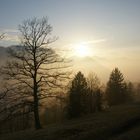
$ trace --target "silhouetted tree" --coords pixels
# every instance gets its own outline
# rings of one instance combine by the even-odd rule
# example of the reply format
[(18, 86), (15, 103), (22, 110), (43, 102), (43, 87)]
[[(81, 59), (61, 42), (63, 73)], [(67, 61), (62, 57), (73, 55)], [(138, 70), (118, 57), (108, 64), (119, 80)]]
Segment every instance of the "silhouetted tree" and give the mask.
[(135, 92), (134, 86), (132, 82), (128, 82), (130, 83), (127, 83), (126, 96), (126, 102), (132, 102), (134, 100), (134, 96)]
[(101, 83), (100, 80), (97, 75), (91, 72), (90, 72), (87, 78), (87, 83), (89, 88), (93, 90), (97, 90), (101, 87)]
[(36, 18), (32, 18), (34, 19), (29, 19), (24, 21), (20, 26), (19, 24), (19, 29), (21, 33), (21, 40), (22, 46), (14, 48), (9, 50), (10, 58), (11, 60), (8, 61), (6, 65), (2, 67), (1, 72), (4, 76), (5, 79), (9, 85), (10, 89), (11, 87), (11, 92), (13, 92), (17, 93), (15, 97), (21, 104), (21, 102), (25, 103), (26, 102), (31, 103), (34, 112), (35, 124), (36, 129), (42, 128), (41, 127), (39, 113), (39, 106), (41, 102), (38, 102), (42, 99), (46, 98), (52, 93), (54, 89), (58, 88), (62, 88), (62, 82), (64, 83), (64, 79), (68, 78), (67, 73), (64, 69), (67, 68), (65, 59), (56, 54), (55, 51), (48, 45), (56, 40), (56, 38), (50, 38), (50, 36), (52, 29), (51, 25), (48, 22), (47, 18), (38, 19)]
[(126, 94), (124, 79), (123, 75), (118, 68), (116, 68), (111, 72), (109, 80), (107, 84), (106, 92), (107, 100), (109, 105), (114, 105), (122, 103), (125, 101), (125, 92)]
[(101, 111), (102, 109), (102, 96), (101, 89), (99, 89), (95, 92), (96, 96), (96, 105), (95, 103), (97, 110), (97, 111)]
[(101, 92), (100, 87), (101, 89), (101, 84), (99, 78), (93, 73), (89, 73), (88, 77), (87, 77), (88, 93), (88, 106), (89, 110), (88, 108), (89, 113), (92, 113), (96, 111), (97, 110), (99, 110), (100, 112), (101, 108), (101, 102), (102, 104), (101, 100), (102, 100), (101, 96)]
[(69, 95), (69, 104), (68, 109), (69, 115), (71, 118), (75, 117), (79, 117), (79, 116), (87, 111), (87, 88), (88, 90), (87, 85), (86, 78), (84, 76), (81, 72), (78, 72), (75, 76), (73, 80), (72, 79), (72, 84), (70, 88)]
[(137, 95), (140, 95), (140, 83), (138, 83), (136, 87), (136, 91)]

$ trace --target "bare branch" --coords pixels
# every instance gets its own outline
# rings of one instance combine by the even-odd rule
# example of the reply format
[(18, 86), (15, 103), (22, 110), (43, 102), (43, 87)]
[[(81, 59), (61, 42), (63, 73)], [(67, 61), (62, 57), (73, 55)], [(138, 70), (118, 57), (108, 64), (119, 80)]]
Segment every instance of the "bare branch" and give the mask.
[[(10, 58), (9, 62), (7, 62), (7, 64), (1, 68), (1, 73), (3, 76), (4, 80), (6, 80), (9, 85), (9, 86), (13, 89), (9, 91), (14, 95), (15, 92), (17, 96), (12, 96), (9, 100), (12, 101), (17, 102), (17, 107), (20, 101), (32, 99), (31, 100), (33, 103), (33, 108), (35, 119), (36, 128), (40, 128), (41, 127), (39, 117), (39, 108), (38, 108), (41, 102), (42, 101), (39, 101), (52, 95), (56, 89), (61, 89), (65, 86), (67, 78), (68, 80), (69, 78), (69, 74), (66, 70), (70, 67), (67, 65), (68, 61), (61, 57), (48, 45), (53, 42), (58, 38), (54, 37), (50, 37), (50, 36), (52, 29), (51, 25), (48, 22), (47, 18), (38, 19), (36, 18), (32, 18), (34, 19), (29, 19), (24, 21), (19, 27), (19, 29), (21, 33), (22, 38), (21, 39), (22, 46), (12, 49), (9, 50)], [(16, 97), (16, 99), (13, 98)]]

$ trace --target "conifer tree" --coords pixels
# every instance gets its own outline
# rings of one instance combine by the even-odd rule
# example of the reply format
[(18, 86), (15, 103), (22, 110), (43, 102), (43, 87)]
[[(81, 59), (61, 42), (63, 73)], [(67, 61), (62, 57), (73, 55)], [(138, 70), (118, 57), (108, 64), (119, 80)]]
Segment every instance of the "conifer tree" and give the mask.
[(116, 68), (111, 72), (109, 80), (107, 84), (106, 92), (108, 104), (111, 105), (116, 105), (124, 102), (125, 100), (125, 96), (126, 90), (125, 92), (126, 87), (125, 89), (125, 84), (123, 75), (118, 68)]
[(87, 106), (87, 88), (88, 90), (87, 85), (86, 78), (84, 76), (81, 72), (78, 72), (75, 76), (72, 82), (72, 84), (70, 88), (69, 95), (69, 110), (68, 108), (69, 115), (72, 119), (74, 117), (78, 117), (82, 114), (86, 112)]

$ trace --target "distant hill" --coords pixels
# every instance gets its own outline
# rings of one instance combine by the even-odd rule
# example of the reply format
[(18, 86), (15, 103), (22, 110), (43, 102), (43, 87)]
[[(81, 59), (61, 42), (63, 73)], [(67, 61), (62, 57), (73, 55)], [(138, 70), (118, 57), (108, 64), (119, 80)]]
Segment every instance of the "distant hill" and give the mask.
[(7, 53), (7, 49), (9, 48), (0, 46), (0, 57), (2, 57), (6, 55)]
[(0, 65), (1, 65), (5, 62), (7, 57), (8, 57), (8, 52), (7, 54), (8, 47), (1, 47), (0, 45)]
[(15, 48), (16, 49), (20, 47), (20, 46), (17, 45), (15, 46), (4, 47), (0, 46), (0, 65), (1, 65), (6, 62), (6, 61), (8, 57), (8, 49), (11, 48)]

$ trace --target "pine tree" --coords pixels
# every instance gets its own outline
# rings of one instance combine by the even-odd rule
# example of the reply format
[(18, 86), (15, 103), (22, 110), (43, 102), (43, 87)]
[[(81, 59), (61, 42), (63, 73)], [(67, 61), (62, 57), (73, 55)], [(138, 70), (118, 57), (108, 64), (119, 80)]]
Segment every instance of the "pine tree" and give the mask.
[(87, 85), (86, 78), (84, 76), (81, 72), (78, 72), (75, 76), (75, 77), (72, 82), (72, 84), (70, 88), (69, 95), (69, 110), (68, 108), (69, 115), (71, 118), (75, 117), (79, 117), (81, 114), (86, 113), (87, 107), (87, 88), (88, 90)]
[(115, 105), (123, 103), (125, 100), (125, 93), (126, 93), (125, 89), (126, 91), (124, 79), (123, 75), (118, 68), (116, 68), (111, 72), (109, 80), (107, 84), (106, 92), (108, 104), (111, 105)]

